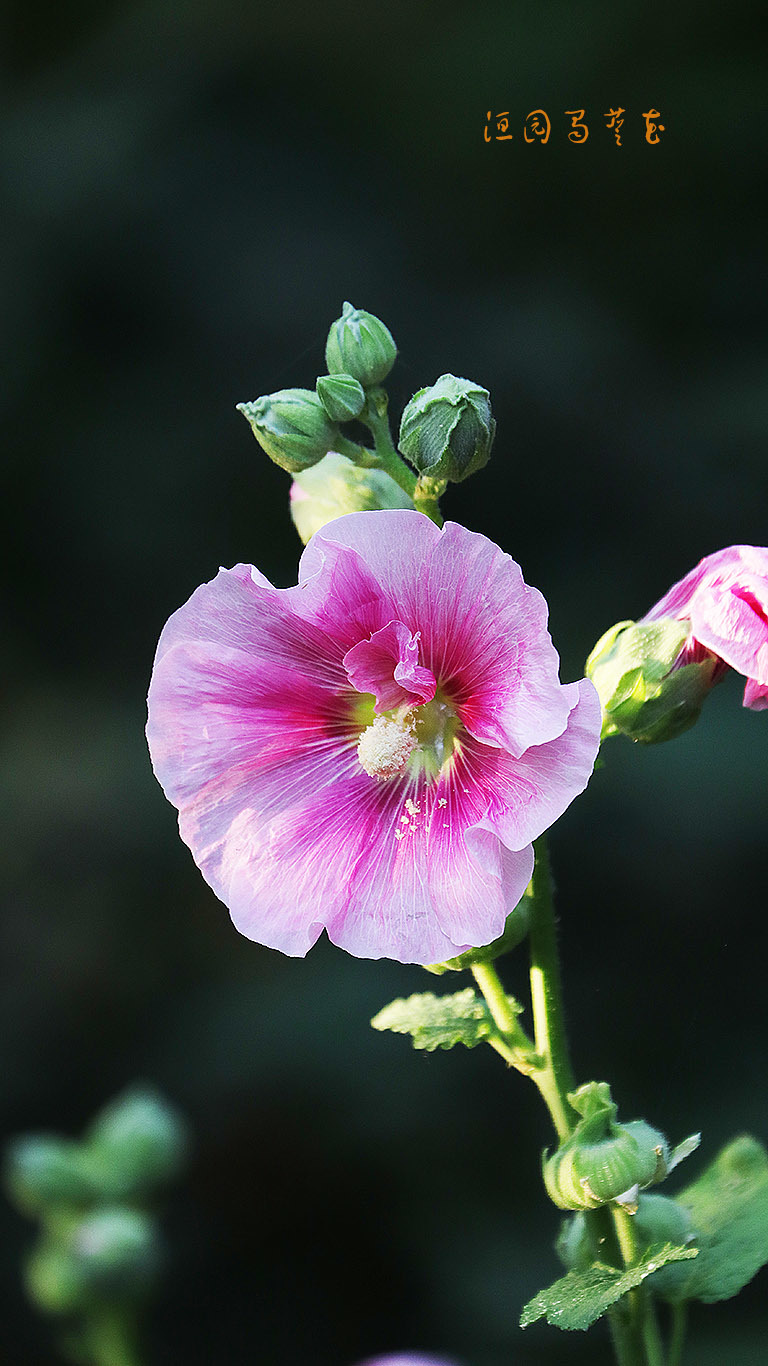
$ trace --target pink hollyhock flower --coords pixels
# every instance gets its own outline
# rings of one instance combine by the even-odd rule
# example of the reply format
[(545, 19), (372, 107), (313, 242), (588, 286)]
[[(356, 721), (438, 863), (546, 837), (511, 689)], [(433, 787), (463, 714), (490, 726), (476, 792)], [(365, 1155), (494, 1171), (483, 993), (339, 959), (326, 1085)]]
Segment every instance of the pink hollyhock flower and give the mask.
[(768, 709), (768, 548), (737, 544), (704, 558), (655, 605), (643, 620), (648, 621), (667, 617), (691, 621), (691, 637), (679, 663), (684, 664), (700, 657), (703, 649), (747, 678), (742, 705), (757, 710)]
[(301, 556), (298, 586), (279, 590), (248, 564), (221, 571), (171, 617), (160, 637), (149, 694), (148, 740), (156, 775), (179, 814), (180, 832), (202, 872), (244, 935), (289, 954), (304, 955), (325, 928), (331, 941), (358, 956), (429, 964), (494, 940), (529, 882), (533, 861), (531, 841), (555, 821), (589, 780), (598, 746), (601, 708), (591, 682), (561, 685), (542, 594), (524, 584), (520, 568), (488, 539), (449, 522), (442, 531), (415, 511), (378, 511), (345, 515), (319, 530)]

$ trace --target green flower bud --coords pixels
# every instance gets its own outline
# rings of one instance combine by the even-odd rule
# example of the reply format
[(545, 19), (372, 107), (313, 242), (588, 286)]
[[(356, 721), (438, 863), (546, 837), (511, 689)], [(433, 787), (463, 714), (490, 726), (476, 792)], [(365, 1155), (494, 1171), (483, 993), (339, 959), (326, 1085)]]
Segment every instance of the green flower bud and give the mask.
[(366, 311), (354, 308), (349, 302), (344, 302), (342, 316), (331, 325), (326, 346), (326, 363), (329, 374), (346, 374), (358, 380), (363, 387), (368, 388), (381, 383), (391, 370), (397, 354), (397, 347), (389, 330), (381, 320)]
[(296, 388), (282, 390), (254, 401), (236, 405), (249, 422), (256, 438), (269, 457), (281, 468), (290, 473), (297, 473), (314, 465), (337, 444), (341, 436), (338, 428), (331, 420), (316, 393), (307, 389)]
[(26, 1262), (24, 1273), (27, 1293), (34, 1306), (44, 1313), (59, 1314), (72, 1314), (87, 1307), (91, 1299), (91, 1292), (87, 1276), (78, 1258), (73, 1256), (68, 1246), (59, 1241), (43, 1237)]
[(530, 898), (525, 894), (518, 904), (508, 916), (501, 936), (486, 946), (471, 949), (462, 954), (443, 962), (427, 966), (426, 970), (436, 975), (442, 975), (449, 971), (458, 971), (470, 968), (475, 964), (490, 962), (514, 949), (524, 940), (528, 933), (530, 918)]
[(636, 741), (652, 743), (674, 738), (695, 723), (712, 683), (716, 660), (713, 656), (675, 668), (687, 642), (690, 624), (669, 618), (646, 622), (620, 621), (601, 637), (587, 660), (585, 671), (597, 688), (603, 711), (602, 738), (621, 733)]
[(5, 1182), (10, 1198), (24, 1212), (34, 1214), (47, 1210), (53, 1206), (85, 1206), (97, 1199), (100, 1193), (99, 1173), (82, 1145), (74, 1141), (53, 1135), (40, 1134), (20, 1137), (11, 1143), (6, 1155)]
[(488, 462), (496, 426), (492, 416), (488, 391), (469, 381), (445, 373), (435, 384), (416, 393), (405, 408), (401, 421), (398, 448), (420, 474), (433, 480), (459, 482), (483, 467)]
[(186, 1128), (180, 1116), (160, 1095), (150, 1088), (136, 1087), (130, 1089), (108, 1105), (97, 1117), (87, 1135), (88, 1152), (101, 1171), (102, 1189), (109, 1199), (125, 1199), (145, 1194), (177, 1176), (184, 1162), (188, 1146)]
[(145, 1294), (156, 1280), (162, 1261), (160, 1245), (154, 1221), (146, 1212), (119, 1206), (102, 1208), (88, 1215), (73, 1232), (69, 1247), (72, 1262), (91, 1291), (100, 1297), (111, 1299), (134, 1298)]
[(291, 489), (291, 516), (302, 540), (306, 544), (314, 533), (331, 520), (350, 512), (384, 509), (413, 509), (413, 502), (385, 472), (376, 469), (359, 467), (343, 456), (332, 451), (314, 467), (297, 475)]
[(594, 1209), (614, 1201), (632, 1210), (636, 1207), (638, 1190), (664, 1178), (668, 1168), (669, 1150), (665, 1137), (642, 1120), (619, 1125), (616, 1118), (617, 1110), (606, 1083), (587, 1083), (568, 1095), (569, 1104), (582, 1116), (571, 1137), (551, 1156), (544, 1154), (543, 1171), (545, 1186), (550, 1197), (559, 1208), (575, 1210)]
[(316, 391), (330, 419), (337, 423), (353, 420), (359, 417), (365, 405), (365, 392), (359, 381), (349, 374), (335, 374), (318, 377), (316, 384)]

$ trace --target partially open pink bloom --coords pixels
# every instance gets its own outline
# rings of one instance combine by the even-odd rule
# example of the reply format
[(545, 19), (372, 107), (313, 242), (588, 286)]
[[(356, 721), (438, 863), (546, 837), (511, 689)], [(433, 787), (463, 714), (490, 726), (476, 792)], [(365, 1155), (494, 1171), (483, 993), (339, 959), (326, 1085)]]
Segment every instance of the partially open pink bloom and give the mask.
[(457, 1366), (456, 1360), (415, 1352), (407, 1352), (367, 1359), (358, 1366)]
[(325, 928), (331, 941), (358, 956), (429, 964), (494, 940), (526, 887), (533, 865), (531, 841), (554, 822), (588, 782), (598, 747), (601, 707), (589, 681), (561, 686), (542, 594), (524, 584), (519, 567), (488, 539), (449, 522), (442, 531), (419, 512), (384, 511), (348, 514), (319, 530), (301, 556), (298, 586), (280, 590), (247, 564), (221, 571), (170, 618), (160, 638), (149, 695), (148, 741), (156, 774), (179, 815), (180, 832), (205, 877), (247, 937), (294, 955), (304, 955)]
[(737, 544), (703, 558), (691, 572), (673, 586), (642, 620), (649, 621), (667, 617), (691, 621), (691, 636), (680, 664), (701, 657), (702, 648), (746, 677), (743, 706), (758, 710), (768, 708), (768, 548)]

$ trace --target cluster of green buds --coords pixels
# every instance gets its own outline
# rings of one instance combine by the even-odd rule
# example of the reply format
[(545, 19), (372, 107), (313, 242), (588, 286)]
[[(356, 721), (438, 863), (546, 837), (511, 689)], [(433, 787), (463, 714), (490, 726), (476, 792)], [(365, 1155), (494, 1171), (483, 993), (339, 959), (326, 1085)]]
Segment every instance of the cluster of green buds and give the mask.
[(596, 644), (586, 663), (586, 672), (598, 691), (603, 715), (602, 739), (619, 733), (641, 743), (653, 743), (675, 738), (695, 723), (711, 686), (717, 661), (713, 655), (678, 666), (689, 638), (690, 623), (669, 618), (646, 622), (621, 621), (609, 629)]
[(76, 1324), (70, 1338), (80, 1343), (81, 1360), (90, 1360), (88, 1338), (107, 1320), (132, 1316), (155, 1287), (162, 1267), (162, 1247), (154, 1206), (158, 1191), (180, 1174), (187, 1152), (186, 1127), (174, 1109), (150, 1087), (133, 1087), (103, 1109), (79, 1141), (52, 1134), (30, 1134), (15, 1139), (7, 1149), (4, 1175), (7, 1194), (20, 1211), (40, 1222), (38, 1236), (25, 1264), (25, 1282), (30, 1299), (39, 1310)]
[(543, 1154), (543, 1181), (551, 1199), (559, 1208), (569, 1210), (592, 1210), (613, 1202), (633, 1211), (637, 1208), (638, 1192), (664, 1179), (670, 1167), (670, 1151), (664, 1135), (641, 1119), (621, 1124), (607, 1083), (589, 1082), (568, 1095), (568, 1101), (580, 1118), (571, 1136), (551, 1155)]
[[(383, 385), (394, 364), (398, 351), (391, 332), (378, 317), (347, 302), (328, 334), (325, 353), (327, 373), (317, 378), (315, 390), (291, 388), (236, 405), (247, 419), (260, 445), (273, 462), (294, 476), (291, 511), (304, 542), (328, 520), (352, 511), (419, 507), (439, 523), (437, 501), (449, 482), (459, 482), (488, 463), (495, 430), (488, 392), (475, 383), (447, 374), (414, 395), (403, 413), (397, 450), (393, 442), (387, 415), (388, 398)], [(373, 449), (357, 442), (346, 424), (366, 425), (373, 437)]]

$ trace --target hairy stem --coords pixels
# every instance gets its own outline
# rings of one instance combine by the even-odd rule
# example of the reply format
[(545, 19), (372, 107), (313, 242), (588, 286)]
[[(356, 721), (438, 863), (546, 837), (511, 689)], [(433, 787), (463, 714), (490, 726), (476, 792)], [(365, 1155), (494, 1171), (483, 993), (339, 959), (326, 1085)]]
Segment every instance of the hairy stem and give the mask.
[(570, 1136), (577, 1119), (567, 1100), (567, 1093), (575, 1088), (566, 1036), (550, 867), (545, 836), (534, 842), (535, 864), (530, 890), (530, 981), (535, 1033), (534, 1037), (536, 1050), (544, 1064), (533, 1076), (551, 1115), (558, 1137), (562, 1141)]
[(376, 466), (386, 472), (394, 481), (413, 501), (415, 506), (440, 527), (444, 524), (436, 498), (423, 494), (417, 476), (398, 454), (392, 439), (387, 412), (387, 394), (382, 388), (371, 390), (361, 420), (368, 426), (374, 439)]

